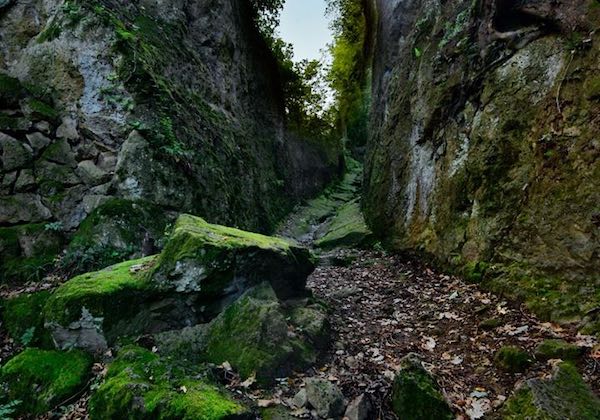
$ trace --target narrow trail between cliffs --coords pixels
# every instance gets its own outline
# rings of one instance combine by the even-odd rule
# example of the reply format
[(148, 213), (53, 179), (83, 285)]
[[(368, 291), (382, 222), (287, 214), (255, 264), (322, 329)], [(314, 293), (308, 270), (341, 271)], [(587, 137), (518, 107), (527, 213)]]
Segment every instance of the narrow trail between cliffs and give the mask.
[[(539, 361), (533, 356), (531, 365), (524, 373), (508, 373), (494, 364), (494, 355), (502, 346), (513, 345), (526, 350), (532, 356), (536, 347), (545, 339), (561, 339), (582, 347), (586, 354), (578, 362), (579, 370), (596, 393), (600, 390), (600, 356), (591, 350), (597, 343), (594, 337), (578, 335), (575, 329), (540, 321), (522, 306), (482, 290), (478, 285), (468, 283), (460, 278), (438, 272), (413, 258), (377, 251), (363, 245), (362, 249), (340, 248), (327, 251), (315, 250), (321, 262), (307, 283), (316, 297), (329, 305), (333, 340), (325, 358), (311, 370), (280, 381), (275, 392), (255, 391), (251, 397), (262, 400), (264, 404), (283, 405), (290, 409), (294, 418), (316, 418), (309, 408), (294, 406), (293, 396), (303, 387), (305, 378), (316, 376), (330, 381), (339, 386), (348, 402), (362, 394), (367, 394), (375, 409), (373, 419), (395, 419), (390, 403), (391, 387), (401, 359), (409, 353), (418, 353), (425, 367), (436, 379), (459, 419), (479, 419), (496, 413), (520, 382), (536, 377), (549, 377), (556, 360)], [(284, 224), (283, 234), (304, 231), (296, 239), (310, 247), (332, 221), (323, 215), (323, 208), (340, 208), (339, 186), (332, 194), (335, 204), (328, 207), (318, 200), (319, 211), (302, 208)], [(357, 200), (359, 187), (344, 196), (341, 201)], [(355, 188), (361, 176), (352, 176)], [(309, 213), (313, 215), (313, 224), (307, 223)], [(340, 190), (349, 191), (346, 184)], [(303, 229), (295, 229), (300, 223)]]

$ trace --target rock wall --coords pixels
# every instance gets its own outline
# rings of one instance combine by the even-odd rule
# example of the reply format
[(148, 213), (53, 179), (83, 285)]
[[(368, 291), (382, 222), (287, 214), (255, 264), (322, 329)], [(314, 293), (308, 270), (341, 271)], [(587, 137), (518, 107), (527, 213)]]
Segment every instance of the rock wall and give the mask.
[[(283, 103), (276, 63), (253, 23), (250, 2), (231, 0), (139, 0), (127, 2), (112, 0), (85, 1), (75, 0), (0, 1), (0, 126), (1, 161), (0, 204), (0, 266), (17, 265), (24, 258), (31, 262), (34, 277), (39, 271), (39, 253), (22, 245), (26, 241), (37, 243), (55, 235), (87, 245), (82, 249), (70, 249), (70, 260), (85, 261), (123, 259), (141, 251), (144, 240), (158, 246), (164, 228), (175, 214), (183, 211), (204, 216), (209, 221), (268, 232), (296, 201), (316, 192), (337, 175), (340, 167), (340, 151), (334, 144), (325, 147), (314, 141), (299, 141), (286, 133)], [(99, 226), (87, 226), (84, 232), (79, 226), (91, 216)], [(32, 226), (36, 227), (34, 236), (21, 234)], [(45, 252), (42, 266), (53, 259)]]
[(448, 2), (433, 0), (377, 1), (379, 21), (373, 73), (373, 104), (366, 170), (364, 209), (370, 226), (397, 248), (427, 253), (443, 263), (459, 267), (473, 280), (484, 280), (490, 287), (522, 299), (542, 316), (557, 320), (585, 319), (592, 328), (598, 323), (593, 313), (600, 303), (596, 290), (600, 268), (600, 140), (600, 4), (597, 0), (555, 1), (467, 0)]

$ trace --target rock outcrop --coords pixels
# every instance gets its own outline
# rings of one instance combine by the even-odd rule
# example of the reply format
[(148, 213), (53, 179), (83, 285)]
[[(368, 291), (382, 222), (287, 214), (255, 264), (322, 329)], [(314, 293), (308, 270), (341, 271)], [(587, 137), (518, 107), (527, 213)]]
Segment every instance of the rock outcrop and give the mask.
[[(378, 1), (378, 36), (374, 55), (372, 128), (365, 168), (365, 214), (371, 228), (398, 249), (415, 250), (432, 255), (444, 264), (460, 267), (469, 279), (484, 280), (490, 287), (526, 301), (541, 317), (556, 320), (580, 319), (599, 304), (594, 289), (600, 267), (599, 215), (600, 189), (599, 154), (600, 112), (599, 34), (600, 12), (597, 1), (453, 1), (420, 0), (414, 1)], [(597, 319), (588, 319), (591, 331)]]
[[(149, 218), (130, 226), (128, 217), (115, 217), (105, 229), (111, 232), (127, 224), (131, 238), (106, 236), (96, 248), (78, 247), (69, 250), (77, 259), (103, 260), (97, 256), (116, 255), (110, 263), (143, 255), (143, 236), (158, 244), (164, 232), (156, 231), (170, 211), (195, 213), (215, 222), (264, 232), (271, 231), (296, 201), (314, 194), (337, 175), (343, 166), (338, 145), (302, 138), (287, 132), (277, 64), (254, 22), (251, 1), (179, 1), (137, 0), (132, 2), (64, 0), (3, 2), (0, 14), (0, 238), (4, 238), (3, 228), (20, 227), (18, 241), (31, 239), (22, 230), (40, 224), (69, 237), (96, 210), (116, 198), (144, 208), (157, 207), (159, 219)], [(27, 248), (2, 241), (0, 247), (10, 247), (9, 257), (0, 256), (0, 281), (24, 279), (4, 266), (16, 258), (32, 260)], [(92, 268), (68, 266), (69, 270), (83, 272)], [(55, 239), (55, 248), (63, 245)]]

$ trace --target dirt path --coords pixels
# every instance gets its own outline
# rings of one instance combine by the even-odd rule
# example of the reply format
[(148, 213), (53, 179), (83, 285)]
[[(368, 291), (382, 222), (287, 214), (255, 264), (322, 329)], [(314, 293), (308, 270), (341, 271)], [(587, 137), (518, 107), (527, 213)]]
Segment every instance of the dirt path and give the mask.
[[(343, 261), (350, 254), (356, 260), (348, 267), (318, 267), (309, 280), (309, 287), (330, 306), (334, 341), (324, 361), (309, 372), (284, 380), (275, 395), (276, 401), (293, 408), (291, 398), (300, 388), (305, 376), (319, 376), (338, 384), (348, 401), (363, 393), (368, 394), (376, 407), (376, 419), (396, 419), (389, 406), (389, 394), (394, 374), (398, 370), (400, 358), (412, 352), (418, 353), (424, 361), (428, 370), (434, 375), (459, 418), (479, 418), (497, 411), (519, 382), (529, 378), (550, 375), (553, 363), (533, 360), (532, 366), (523, 373), (507, 373), (494, 364), (494, 355), (499, 348), (506, 345), (518, 346), (533, 354), (536, 346), (545, 339), (561, 339), (585, 347), (586, 354), (579, 363), (579, 369), (596, 392), (600, 389), (600, 364), (590, 354), (591, 347), (597, 343), (592, 337), (578, 335), (575, 331), (539, 321), (526, 311), (457, 278), (437, 273), (418, 263), (398, 256), (390, 256), (368, 251), (345, 251)], [(489, 329), (482, 328), (481, 321), (495, 319), (499, 326)], [(300, 409), (293, 412), (298, 418), (311, 418), (309, 411)]]

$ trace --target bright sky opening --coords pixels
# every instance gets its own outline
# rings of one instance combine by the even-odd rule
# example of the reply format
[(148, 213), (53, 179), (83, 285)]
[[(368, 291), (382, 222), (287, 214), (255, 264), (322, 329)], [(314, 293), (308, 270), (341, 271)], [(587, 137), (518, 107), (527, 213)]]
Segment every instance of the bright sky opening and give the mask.
[(305, 59), (322, 59), (322, 50), (326, 50), (327, 44), (332, 41), (333, 36), (329, 26), (330, 24), (329, 20), (326, 16), (326, 0), (287, 0), (283, 9), (279, 28), (279, 32), (283, 40), (294, 45), (294, 60), (299, 61)]

